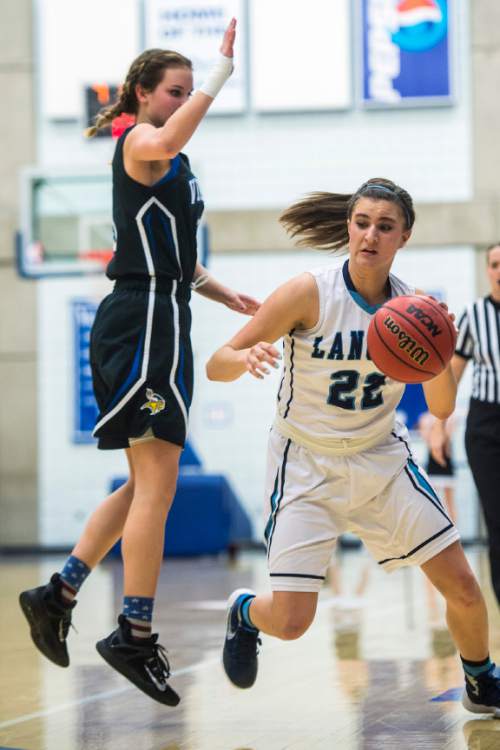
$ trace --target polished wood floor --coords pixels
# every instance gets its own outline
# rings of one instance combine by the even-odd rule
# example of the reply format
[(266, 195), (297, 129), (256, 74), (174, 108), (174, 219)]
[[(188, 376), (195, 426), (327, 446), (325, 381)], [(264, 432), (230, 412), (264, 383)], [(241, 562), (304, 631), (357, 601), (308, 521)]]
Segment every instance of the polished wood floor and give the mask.
[[(169, 560), (164, 565), (157, 599), (155, 624), (168, 651), (174, 672), (173, 683), (183, 699), (175, 710), (154, 703), (109, 668), (95, 652), (94, 641), (111, 631), (121, 603), (121, 564), (108, 562), (92, 573), (80, 595), (69, 640), (71, 668), (59, 669), (37, 654), (17, 605), (17, 592), (45, 581), (52, 571), (59, 569), (64, 558), (6, 559), (0, 562), (0, 747), (27, 750), (349, 750), (490, 750), (500, 747), (500, 720), (476, 718), (465, 711), (457, 699), (462, 680), (458, 659), (444, 625), (442, 603), (418, 570), (408, 569), (389, 576), (377, 568), (362, 551), (338, 554), (322, 594), (315, 623), (301, 640), (284, 643), (264, 636), (258, 681), (250, 691), (239, 691), (227, 682), (220, 663), (227, 593), (238, 586), (267, 589), (265, 556), (248, 552), (232, 563), (223, 558)], [(500, 619), (488, 582), (484, 550), (467, 553), (486, 593), (492, 623), (492, 655), (500, 660)]]

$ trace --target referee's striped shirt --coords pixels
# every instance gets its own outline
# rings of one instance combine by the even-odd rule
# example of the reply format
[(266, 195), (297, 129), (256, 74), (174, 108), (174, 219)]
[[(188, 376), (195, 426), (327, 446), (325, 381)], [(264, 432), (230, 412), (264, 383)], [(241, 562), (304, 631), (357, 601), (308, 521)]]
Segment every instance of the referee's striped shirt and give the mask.
[(468, 360), (473, 359), (473, 375), (472, 398), (485, 402), (500, 404), (500, 304), (489, 296), (478, 300), (467, 306), (460, 319), (458, 325), (459, 330), (455, 353)]

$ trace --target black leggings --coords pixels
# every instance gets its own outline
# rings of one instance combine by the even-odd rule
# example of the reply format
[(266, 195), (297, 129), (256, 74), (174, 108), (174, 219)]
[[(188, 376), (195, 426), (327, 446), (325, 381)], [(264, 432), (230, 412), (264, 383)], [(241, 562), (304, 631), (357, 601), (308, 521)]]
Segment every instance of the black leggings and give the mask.
[(492, 583), (497, 600), (500, 606), (500, 405), (486, 403), (471, 399), (467, 420), (465, 438), (466, 453), (480, 499), (488, 532), (489, 542), (489, 554)]

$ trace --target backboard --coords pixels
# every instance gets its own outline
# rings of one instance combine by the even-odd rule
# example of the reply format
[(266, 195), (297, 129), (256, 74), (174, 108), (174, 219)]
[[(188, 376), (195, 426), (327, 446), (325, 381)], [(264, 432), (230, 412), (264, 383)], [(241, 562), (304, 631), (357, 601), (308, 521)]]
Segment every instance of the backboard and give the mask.
[(22, 277), (29, 278), (91, 274), (102, 274), (113, 253), (113, 245), (111, 172), (98, 172), (82, 173), (28, 169), (21, 174), (20, 227), (16, 237), (16, 255), (18, 272)]

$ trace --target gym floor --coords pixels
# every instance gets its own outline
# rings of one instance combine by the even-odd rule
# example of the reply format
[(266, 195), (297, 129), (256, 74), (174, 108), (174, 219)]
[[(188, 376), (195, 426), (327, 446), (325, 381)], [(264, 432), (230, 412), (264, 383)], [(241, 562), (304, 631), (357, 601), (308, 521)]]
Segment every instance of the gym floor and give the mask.
[[(155, 703), (114, 672), (99, 658), (93, 644), (112, 630), (121, 604), (121, 562), (107, 562), (94, 571), (81, 591), (69, 637), (71, 667), (61, 670), (39, 655), (30, 641), (28, 628), (16, 602), (19, 591), (45, 582), (51, 573), (61, 567), (64, 557), (5, 557), (0, 560), (0, 749), (45, 750), (327, 750), (464, 750), (491, 750), (500, 748), (500, 720), (468, 714), (459, 701), (463, 677), (458, 658), (445, 626), (442, 601), (426, 582), (420, 570), (408, 569), (389, 575), (378, 569), (362, 549), (337, 554), (322, 592), (316, 620), (307, 634), (296, 642), (283, 642), (263, 636), (258, 680), (252, 690), (240, 691), (227, 682), (221, 664), (221, 647), (225, 626), (225, 599), (234, 588), (245, 586), (264, 591), (268, 588), (264, 553), (244, 553), (231, 563), (226, 557), (165, 560), (156, 601), (154, 625), (168, 651), (173, 672), (172, 683), (183, 699), (174, 710)], [(500, 658), (500, 615), (490, 589), (485, 549), (470, 549), (466, 552), (485, 591), (492, 627), (492, 658)]]

